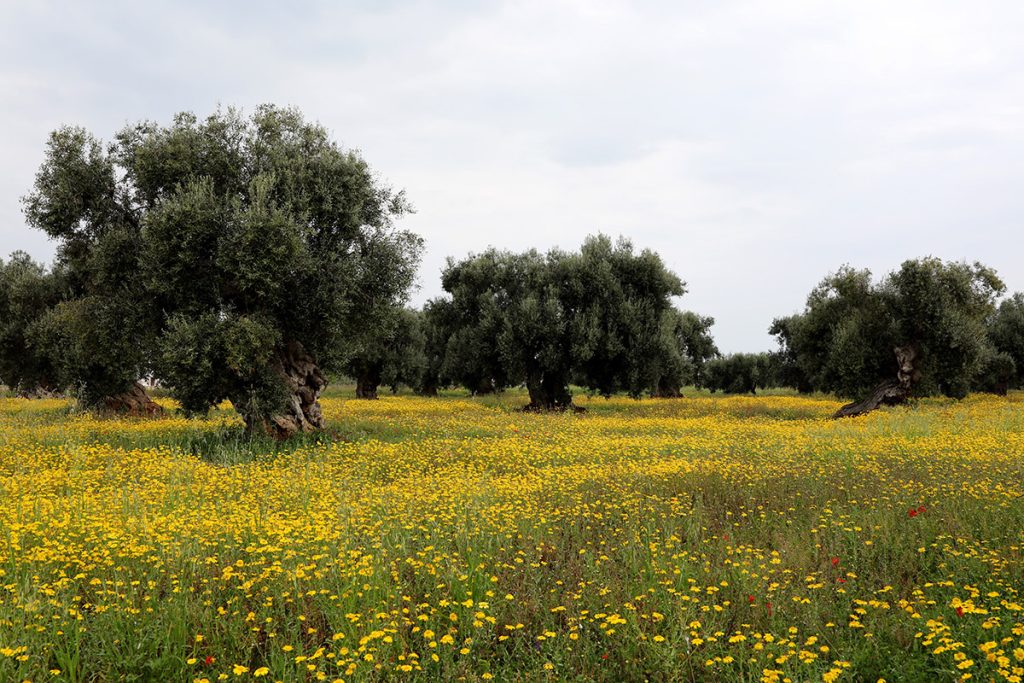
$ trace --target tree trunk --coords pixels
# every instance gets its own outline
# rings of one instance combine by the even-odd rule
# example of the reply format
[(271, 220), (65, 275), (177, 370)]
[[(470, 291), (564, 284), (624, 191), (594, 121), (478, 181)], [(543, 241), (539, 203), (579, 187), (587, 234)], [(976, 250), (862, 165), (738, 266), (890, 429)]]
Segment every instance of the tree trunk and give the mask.
[(380, 381), (379, 374), (374, 372), (364, 374), (357, 378), (356, 389), (356, 397), (361, 399), (374, 400), (378, 398), (378, 389)]
[(53, 386), (47, 385), (38, 385), (30, 389), (24, 388), (19, 388), (16, 394), (19, 398), (36, 399), (63, 398), (64, 394), (61, 390)]
[(256, 410), (246, 410), (245, 404), (233, 401), (246, 423), (247, 432), (259, 431), (281, 440), (301, 432), (311, 432), (321, 430), (325, 425), (319, 402), (319, 396), (327, 385), (327, 380), (311, 355), (307, 353), (301, 343), (292, 341), (275, 353), (274, 370), (281, 378), (286, 394), (286, 400), (282, 409), (276, 413), (266, 414)]
[(568, 382), (562, 377), (542, 372), (535, 372), (528, 375), (527, 386), (531, 402), (523, 409), (527, 411), (547, 412), (552, 411), (564, 411), (571, 408), (579, 413), (585, 409), (573, 405), (571, 393), (568, 388)]
[(920, 372), (915, 365), (917, 358), (917, 350), (910, 346), (895, 347), (894, 352), (897, 360), (898, 368), (897, 377), (880, 383), (868, 396), (860, 401), (850, 403), (841, 408), (834, 414), (832, 418), (852, 417), (868, 413), (883, 405), (895, 405), (905, 402), (909, 397), (914, 384), (920, 379)]
[(655, 398), (680, 398), (682, 395), (680, 387), (673, 382), (669, 382), (664, 378), (660, 378), (652, 395)]
[(481, 378), (471, 392), (473, 396), (489, 395), (495, 393), (494, 382), (489, 378)]
[(426, 383), (416, 391), (417, 395), (425, 397), (436, 397), (439, 395), (438, 388), (436, 384), (430, 383)]
[(164, 409), (149, 397), (141, 383), (135, 382), (130, 389), (119, 394), (105, 397), (100, 405), (101, 411), (105, 413), (118, 414), (135, 417), (157, 417), (163, 415)]

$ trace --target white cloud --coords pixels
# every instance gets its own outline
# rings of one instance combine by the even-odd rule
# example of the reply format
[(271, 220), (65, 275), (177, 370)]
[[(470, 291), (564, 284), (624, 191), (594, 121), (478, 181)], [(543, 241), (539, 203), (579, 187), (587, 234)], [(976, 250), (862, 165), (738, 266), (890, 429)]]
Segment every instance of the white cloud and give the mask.
[(509, 248), (573, 246), (590, 232), (624, 233), (638, 245), (656, 248), (690, 285), (683, 305), (717, 316), (717, 338), (728, 351), (769, 348), (766, 329), (772, 317), (795, 310), (819, 277), (846, 261), (882, 272), (911, 257), (927, 254), (989, 262), (1016, 289), (1024, 288), (1020, 230), (1024, 196), (1018, 189), (1024, 158), (1024, 4), (1009, 2), (822, 2), (803, 0), (668, 3), (536, 2), (229, 4), (55, 3), (0, 7), (0, 86), (6, 94), (0, 116), (0, 230), (4, 251), (22, 247), (44, 258), (51, 253), (41, 236), (24, 227), (17, 198), (29, 188), (47, 132), (61, 123), (79, 123), (104, 136), (138, 117), (163, 120), (182, 108), (204, 113), (220, 103), (250, 107), (265, 101), (297, 105), (332, 129), (341, 142), (361, 149), (382, 176), (406, 190), (419, 211), (406, 222), (429, 241), (417, 301), (437, 293), (443, 258), (492, 245)]

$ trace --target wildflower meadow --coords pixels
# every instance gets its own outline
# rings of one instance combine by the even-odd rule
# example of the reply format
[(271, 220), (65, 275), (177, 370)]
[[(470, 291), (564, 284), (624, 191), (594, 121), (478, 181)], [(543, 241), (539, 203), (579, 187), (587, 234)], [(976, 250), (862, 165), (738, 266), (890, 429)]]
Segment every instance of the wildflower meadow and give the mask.
[(250, 440), (234, 412), (224, 407), (207, 420), (187, 419), (170, 410), (157, 419), (101, 419), (73, 411), (65, 400), (0, 400), (0, 681), (562, 681), (896, 681), (1021, 680), (1024, 670), (1024, 394), (929, 400), (851, 420), (830, 420), (838, 401), (794, 396), (577, 399), (586, 413), (524, 414), (516, 391), (493, 398), (391, 396), (359, 402), (336, 390), (322, 402), (328, 429), (303, 441)]

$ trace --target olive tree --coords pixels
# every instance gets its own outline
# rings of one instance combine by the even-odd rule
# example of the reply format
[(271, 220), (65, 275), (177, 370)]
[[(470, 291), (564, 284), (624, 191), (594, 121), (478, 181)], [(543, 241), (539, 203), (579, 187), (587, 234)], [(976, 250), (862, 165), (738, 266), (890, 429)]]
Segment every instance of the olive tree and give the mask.
[(454, 324), (448, 343), (448, 366), (454, 373), (468, 370), (472, 378), (485, 377), (496, 387), (525, 384), (530, 396), (529, 410), (562, 410), (572, 407), (571, 382), (605, 396), (622, 390), (637, 397), (657, 381), (658, 365), (652, 361), (660, 344), (662, 319), (671, 306), (671, 297), (683, 295), (683, 284), (649, 249), (636, 254), (628, 241), (598, 236), (588, 238), (577, 253), (554, 250), (542, 254), (534, 250), (518, 254), (493, 250), (448, 265), (443, 276), (444, 289), (451, 295)]
[(1010, 297), (1003, 300), (988, 322), (988, 344), (981, 370), (975, 382), (976, 389), (1005, 395), (1009, 389), (1015, 389), (1024, 386), (1024, 294), (1016, 293)]
[(672, 298), (685, 294), (684, 283), (665, 266), (658, 254), (646, 249), (636, 253), (629, 241), (621, 238), (615, 243), (608, 237), (601, 235), (586, 239), (578, 253), (568, 255), (562, 262), (564, 275), (556, 271), (556, 278), (562, 285), (564, 306), (569, 312), (569, 338), (572, 355), (573, 379), (581, 386), (605, 397), (620, 391), (638, 398), (656, 382), (657, 366), (653, 361), (661, 343), (663, 318), (673, 309)]
[(899, 270), (874, 283), (868, 271), (845, 268), (828, 277), (812, 291), (802, 314), (774, 324), (785, 354), (793, 359), (814, 389), (860, 399), (838, 410), (836, 417), (862, 414), (885, 404), (897, 404), (915, 395), (943, 394), (954, 397), (965, 396), (985, 357), (987, 321), (994, 310), (994, 302), (1004, 287), (993, 271), (981, 265), (941, 261), (934, 258), (904, 261)]
[(413, 389), (418, 393), (425, 396), (437, 396), (440, 388), (450, 385), (452, 380), (445, 366), (448, 343), (454, 328), (453, 308), (449, 299), (438, 298), (429, 301), (425, 304), (420, 316), (423, 338), (424, 367), (418, 385)]
[(660, 365), (656, 383), (651, 389), (651, 396), (662, 398), (680, 397), (682, 386), (699, 384), (703, 376), (705, 364), (720, 355), (709, 329), (714, 325), (714, 317), (699, 315), (690, 311), (681, 311), (674, 308), (665, 312), (662, 318), (660, 342), (654, 360)]
[(694, 384), (699, 383), (702, 376), (704, 367), (707, 362), (721, 355), (710, 331), (715, 322), (714, 318), (710, 316), (702, 316), (691, 311), (682, 311), (676, 326), (676, 338), (681, 342), (687, 357), (693, 365), (694, 371), (692, 377), (687, 379)]
[(82, 129), (64, 129), (54, 134), (34, 192), (25, 200), (30, 221), (57, 239), (77, 291), (61, 313), (59, 332), (104, 363), (104, 368), (73, 364), (68, 369), (87, 385), (122, 385), (154, 370), (188, 413), (202, 413), (225, 399), (230, 400), (249, 428), (283, 436), (324, 426), (318, 400), (329, 372), (340, 371), (349, 353), (379, 333), (393, 307), (402, 303), (411, 285), (420, 245), (419, 238), (394, 228), (393, 220), (410, 209), (403, 195), (381, 184), (358, 153), (340, 148), (322, 126), (306, 121), (299, 111), (262, 105), (248, 118), (233, 110), (219, 111), (202, 120), (189, 113), (178, 114), (168, 125), (146, 122), (125, 127), (106, 148)]
[(135, 198), (126, 169), (118, 164), (117, 145), (108, 148), (82, 128), (66, 127), (52, 133), (32, 191), (23, 199), (26, 220), (57, 242), (56, 267), (61, 271), (66, 291), (60, 301), (46, 312), (34, 330), (40, 348), (48, 355), (60, 385), (72, 388), (84, 408), (103, 408), (149, 415), (160, 410), (146, 395), (138, 381), (151, 371), (154, 345), (159, 327), (157, 311), (148, 301), (140, 256), (145, 211)]
[(436, 299), (431, 302), (429, 316), (434, 327), (435, 343), (443, 342), (443, 360), (437, 372), (439, 377), (445, 377), (469, 390), (474, 395), (487, 394), (507, 388), (515, 383), (509, 375), (498, 342), (505, 324), (505, 310), (512, 292), (504, 291), (515, 255), (490, 249), (482, 254), (457, 262), (450, 257), (442, 274), (442, 287), (451, 297)]
[(346, 364), (346, 374), (356, 380), (356, 397), (375, 400), (378, 396), (378, 387), (383, 384), (396, 392), (400, 384), (416, 389), (420, 386), (426, 365), (425, 342), (421, 312), (402, 308), (394, 310), (392, 319), (378, 337), (350, 356)]
[(61, 274), (48, 270), (41, 264), (34, 262), (25, 252), (13, 252), (6, 263), (0, 258), (0, 382), (22, 397), (48, 396), (60, 391), (61, 387), (57, 369), (40, 340), (40, 325), (47, 313), (61, 300), (63, 285)]
[(769, 329), (769, 333), (777, 338), (779, 345), (779, 349), (771, 353), (774, 381), (777, 386), (793, 388), (802, 393), (811, 393), (814, 388), (794, 349), (793, 340), (803, 319), (800, 314), (775, 319)]
[(772, 358), (768, 353), (734, 353), (709, 360), (705, 366), (705, 370), (701, 385), (713, 393), (717, 391), (734, 394), (754, 394), (757, 390), (773, 386)]
[(1019, 382), (1017, 364), (1011, 355), (1005, 352), (998, 351), (995, 347), (987, 345), (983, 353), (979, 369), (972, 382), (971, 387), (973, 391), (997, 394), (1005, 396), (1011, 388), (1016, 388)]
[(382, 185), (358, 153), (341, 149), (322, 126), (306, 121), (297, 110), (263, 106), (247, 120), (230, 110), (201, 121), (190, 115), (179, 115), (168, 127), (146, 124), (124, 131), (118, 138), (143, 204), (149, 207), (144, 225), (143, 269), (156, 304), (168, 314), (157, 367), (187, 411), (202, 412), (228, 398), (250, 427), (282, 436), (323, 427), (319, 398), (330, 372), (342, 371), (348, 356), (378, 339), (412, 286), (420, 245), (419, 237), (394, 228), (393, 220), (410, 209), (403, 195)]

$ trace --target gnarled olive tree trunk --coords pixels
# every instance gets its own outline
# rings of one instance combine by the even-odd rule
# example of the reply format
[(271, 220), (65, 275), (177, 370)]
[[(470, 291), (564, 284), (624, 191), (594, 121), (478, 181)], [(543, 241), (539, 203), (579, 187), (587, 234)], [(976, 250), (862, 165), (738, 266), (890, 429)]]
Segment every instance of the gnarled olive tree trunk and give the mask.
[(19, 387), (16, 394), (19, 398), (34, 399), (63, 398), (64, 396), (63, 392), (55, 386), (46, 384), (41, 384), (30, 388), (23, 387)]
[(880, 383), (869, 395), (862, 400), (845, 405), (834, 414), (832, 418), (852, 417), (868, 413), (883, 405), (895, 405), (905, 402), (909, 397), (915, 383), (920, 380), (920, 371), (916, 368), (917, 352), (913, 346), (902, 346), (894, 349), (898, 367), (897, 377)]
[(318, 399), (328, 382), (315, 360), (304, 348), (300, 342), (292, 341), (277, 351), (273, 361), (274, 371), (281, 379), (286, 395), (286, 399), (281, 409), (268, 415), (256, 407), (249, 407), (243, 402), (232, 401), (242, 415), (248, 431), (259, 431), (283, 440), (300, 432), (313, 432), (324, 428), (325, 422)]
[(163, 415), (164, 409), (151, 399), (140, 382), (135, 382), (128, 390), (118, 394), (104, 397), (99, 407), (103, 413), (117, 414), (135, 417), (157, 417)]
[(523, 409), (527, 411), (563, 411), (571, 408), (580, 411), (584, 410), (573, 405), (567, 379), (559, 374), (536, 371), (528, 373), (527, 382), (526, 382), (531, 402)]

